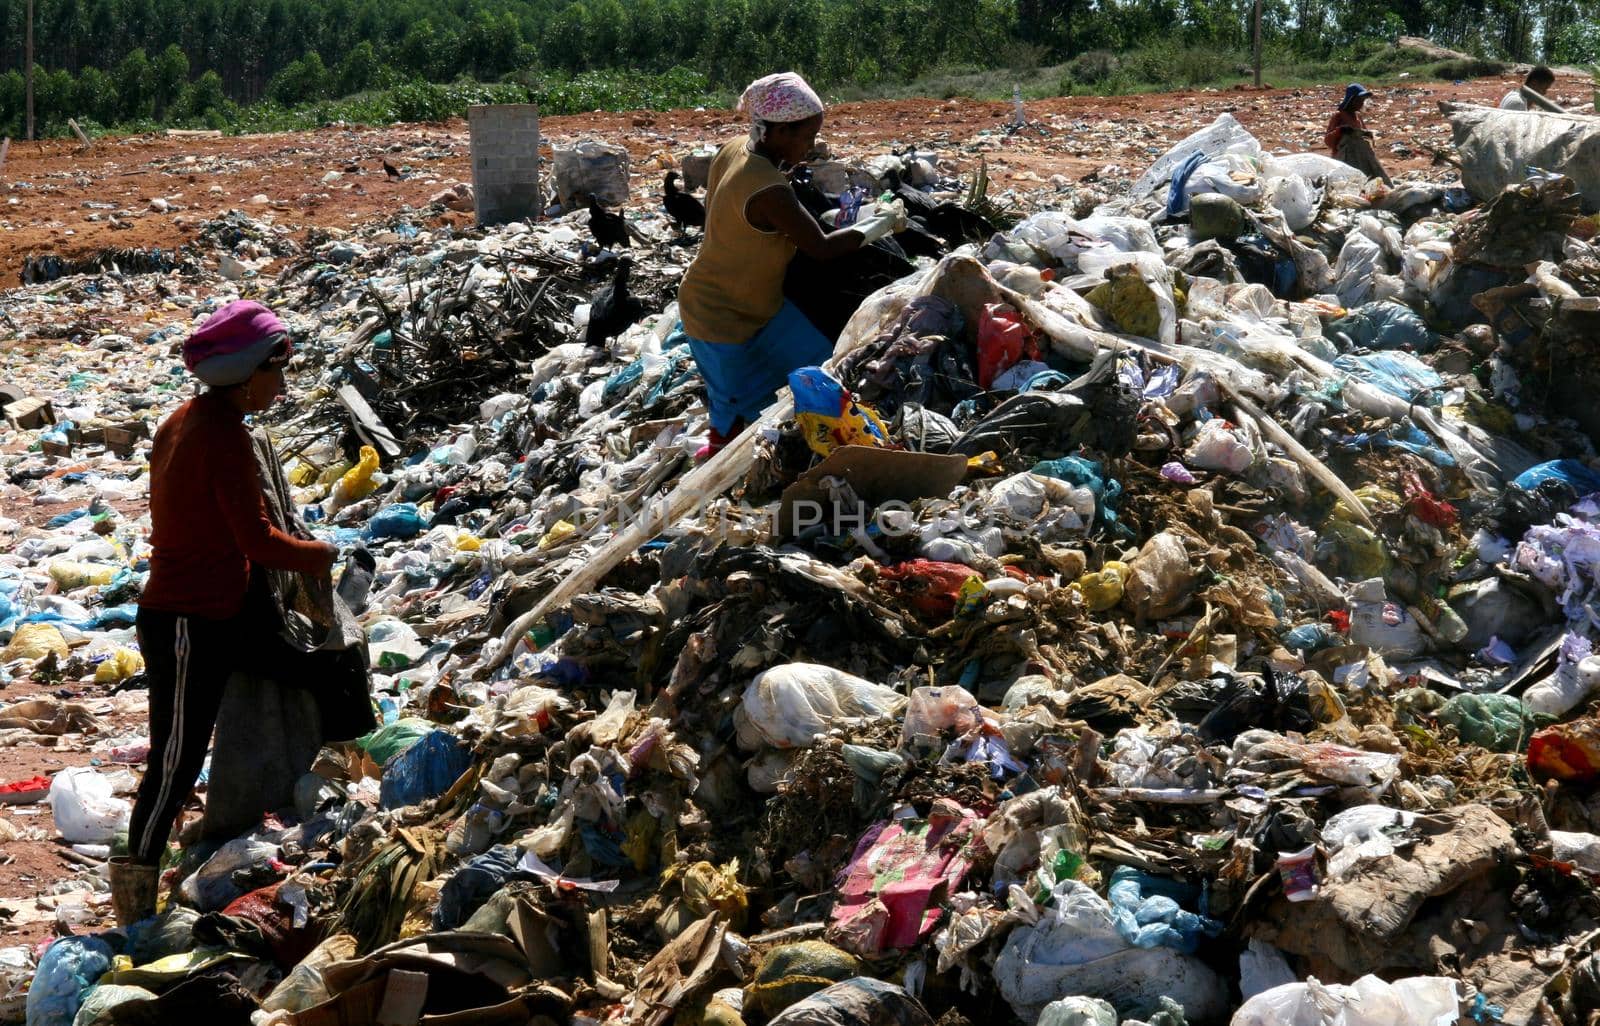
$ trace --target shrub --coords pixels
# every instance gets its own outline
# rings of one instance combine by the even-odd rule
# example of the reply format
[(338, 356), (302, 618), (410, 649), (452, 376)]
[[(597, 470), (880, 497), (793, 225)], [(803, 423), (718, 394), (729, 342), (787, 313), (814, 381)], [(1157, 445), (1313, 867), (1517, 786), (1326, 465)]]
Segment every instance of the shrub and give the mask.
[(1115, 54), (1102, 50), (1093, 50), (1078, 55), (1069, 63), (1069, 78), (1075, 82), (1090, 85), (1096, 85), (1108, 81), (1118, 70), (1119, 62)]

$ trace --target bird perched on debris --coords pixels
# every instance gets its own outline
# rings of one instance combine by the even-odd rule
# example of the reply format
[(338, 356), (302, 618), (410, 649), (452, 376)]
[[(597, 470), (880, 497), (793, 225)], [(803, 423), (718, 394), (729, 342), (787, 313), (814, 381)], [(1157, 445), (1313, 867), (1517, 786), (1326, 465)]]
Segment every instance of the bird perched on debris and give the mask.
[(382, 161), (382, 165), (387, 177), (394, 180), (398, 180), (403, 178), (402, 173), (396, 168), (385, 158)]
[(706, 212), (702, 203), (691, 195), (678, 189), (677, 184), (679, 177), (678, 171), (669, 171), (665, 178), (664, 185), (663, 204), (667, 213), (677, 225), (681, 233), (689, 227), (705, 228)]
[(593, 195), (589, 197), (590, 230), (602, 248), (631, 247), (626, 221), (621, 214), (606, 210)]
[(602, 346), (642, 318), (647, 311), (643, 303), (627, 291), (633, 262), (631, 258), (624, 257), (618, 262), (611, 282), (596, 292), (591, 301), (590, 315), (585, 334), (585, 344), (591, 347)]
[(888, 191), (904, 202), (908, 217), (922, 229), (944, 240), (949, 247), (954, 248), (970, 241), (984, 241), (995, 232), (994, 226), (984, 217), (953, 202), (936, 200), (928, 194), (905, 183), (899, 174), (891, 170), (888, 174)]

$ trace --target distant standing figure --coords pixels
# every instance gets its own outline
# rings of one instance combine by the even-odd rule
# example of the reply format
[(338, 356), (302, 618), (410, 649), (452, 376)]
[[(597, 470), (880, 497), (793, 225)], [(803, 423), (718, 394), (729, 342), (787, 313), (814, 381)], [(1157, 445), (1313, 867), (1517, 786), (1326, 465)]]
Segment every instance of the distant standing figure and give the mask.
[(1370, 178), (1380, 178), (1385, 184), (1392, 185), (1392, 180), (1380, 162), (1371, 144), (1373, 133), (1366, 128), (1360, 113), (1371, 93), (1358, 83), (1352, 83), (1347, 88), (1338, 108), (1330, 119), (1324, 142), (1335, 158), (1363, 172)]
[[(1550, 68), (1540, 65), (1531, 69), (1525, 77), (1523, 85), (1542, 96), (1546, 95), (1555, 82), (1555, 74)], [(1508, 92), (1499, 103), (1499, 108), (1509, 110), (1526, 111), (1530, 109), (1529, 105), (1520, 88)]]

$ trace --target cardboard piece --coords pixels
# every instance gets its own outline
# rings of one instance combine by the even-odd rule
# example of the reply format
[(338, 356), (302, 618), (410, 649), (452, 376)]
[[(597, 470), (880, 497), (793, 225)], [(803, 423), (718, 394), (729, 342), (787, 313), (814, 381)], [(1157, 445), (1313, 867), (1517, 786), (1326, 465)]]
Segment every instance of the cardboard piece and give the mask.
[[(865, 526), (869, 509), (890, 501), (910, 502), (921, 498), (946, 496), (964, 478), (968, 462), (964, 456), (922, 453), (861, 446), (844, 446), (834, 451), (785, 490), (780, 501), (777, 535), (784, 539), (809, 523), (816, 523), (819, 512), (826, 519)], [(830, 476), (845, 480), (867, 509), (837, 509), (822, 481)]]

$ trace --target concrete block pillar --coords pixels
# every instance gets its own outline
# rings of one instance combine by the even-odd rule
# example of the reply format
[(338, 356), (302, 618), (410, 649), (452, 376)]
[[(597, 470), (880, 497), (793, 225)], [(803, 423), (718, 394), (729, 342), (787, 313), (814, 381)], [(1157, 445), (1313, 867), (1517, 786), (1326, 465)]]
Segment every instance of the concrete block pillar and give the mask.
[(533, 104), (470, 105), (468, 116), (474, 197), (478, 222), (486, 226), (537, 215), (541, 210), (538, 169), (539, 132), (537, 106)]

